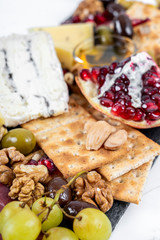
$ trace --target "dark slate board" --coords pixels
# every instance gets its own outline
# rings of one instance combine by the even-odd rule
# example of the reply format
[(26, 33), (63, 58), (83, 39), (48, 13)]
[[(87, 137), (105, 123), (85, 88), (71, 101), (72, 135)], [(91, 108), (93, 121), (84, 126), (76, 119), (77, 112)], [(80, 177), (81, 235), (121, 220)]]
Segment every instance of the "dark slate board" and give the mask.
[[(125, 202), (119, 201), (114, 201), (114, 203), (112, 207), (106, 214), (109, 218), (112, 224), (113, 231), (114, 229), (121, 218), (127, 209), (129, 205), (130, 204)], [(159, 144), (160, 144), (160, 127), (156, 128), (149, 129), (141, 130), (140, 131), (146, 136)]]

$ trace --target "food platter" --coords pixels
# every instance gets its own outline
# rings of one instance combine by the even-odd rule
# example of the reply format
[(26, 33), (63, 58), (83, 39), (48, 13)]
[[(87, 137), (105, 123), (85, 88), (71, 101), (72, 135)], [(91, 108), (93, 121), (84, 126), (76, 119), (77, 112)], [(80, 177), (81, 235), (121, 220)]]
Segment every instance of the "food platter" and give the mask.
[[(90, 171), (93, 169), (94, 171), (95, 167), (100, 175), (101, 173), (103, 177), (107, 176), (106, 178), (109, 185), (111, 182), (112, 192), (115, 198), (114, 203), (110, 210), (106, 212), (106, 214), (110, 220), (112, 225), (112, 230), (114, 230), (117, 224), (122, 216), (129, 206), (129, 201), (128, 201), (122, 197), (117, 197), (119, 193), (118, 188), (114, 188), (115, 186), (114, 179), (119, 178), (114, 176), (119, 176), (123, 178), (124, 176), (122, 175), (128, 174), (128, 171), (130, 170), (124, 170), (127, 171), (122, 173), (124, 174), (118, 175), (112, 171), (110, 172), (113, 172), (113, 177), (112, 175), (106, 175), (107, 173), (106, 169), (103, 169), (103, 165), (95, 165), (91, 167), (91, 166), (84, 167), (82, 162), (82, 170)], [(50, 144), (49, 140), (48, 135), (44, 135), (42, 139), (41, 137), (37, 129), (38, 129), (37, 126), (41, 126), (43, 125), (44, 127), (43, 129), (44, 133), (48, 131), (46, 127), (48, 123), (44, 119), (44, 123), (43, 120), (43, 119), (33, 121), (33, 125), (32, 127), (32, 122), (28, 124), (24, 123), (27, 121), (23, 121), (23, 118), (22, 121), (19, 122), (19, 124), (23, 124), (22, 127), (29, 130), (30, 131), (36, 136), (36, 141), (37, 139), (38, 144), (43, 150), (48, 157), (49, 155), (49, 159), (54, 159), (55, 156), (57, 157), (57, 160), (54, 162), (56, 166), (61, 172), (65, 178), (71, 177), (75, 176), (77, 172), (76, 168), (73, 169), (73, 173), (71, 175), (71, 171), (67, 169), (69, 169), (69, 165), (65, 163), (62, 161), (66, 168), (65, 171), (63, 168), (65, 167), (62, 167), (61, 163), (58, 163), (58, 162), (61, 158), (59, 152), (58, 153), (59, 150), (56, 152), (57, 145), (50, 145), (54, 148), (57, 155), (54, 155), (56, 153), (52, 153), (49, 149), (49, 147), (45, 147), (43, 140), (47, 139), (48, 143), (49, 144)], [(151, 159), (153, 162), (153, 158), (159, 154), (159, 146), (152, 142), (151, 140), (152, 140), (157, 143), (160, 144), (159, 135), (159, 127), (157, 128), (152, 128), (150, 125), (148, 129), (141, 130), (139, 131), (145, 135), (140, 135), (141, 136), (146, 136), (149, 138), (141, 137), (143, 138), (145, 143), (144, 142), (145, 149), (149, 150), (151, 149), (147, 149), (147, 144), (150, 145), (152, 145), (153, 143), (152, 151), (148, 152), (148, 154), (151, 154), (152, 152), (152, 157), (149, 159), (151, 164)], [(86, 103), (82, 103), (82, 104), (76, 100), (78, 102), (74, 103), (75, 99), (74, 100), (74, 101), (70, 103), (69, 108), (70, 109), (75, 107), (74, 104), (76, 105), (78, 103), (77, 109), (79, 109), (79, 105), (83, 108), (82, 112), (80, 111), (82, 110), (77, 110), (77, 112), (79, 112), (74, 115), (84, 114), (85, 119), (93, 118), (91, 119), (94, 123), (95, 119), (96, 119), (98, 123), (98, 120), (102, 120), (100, 117), (100, 113), (102, 118), (101, 109), (96, 107), (92, 111), (92, 107), (87, 105)], [(64, 133), (63, 138), (59, 138), (61, 137), (60, 133), (65, 129), (60, 126), (60, 128), (59, 130), (59, 126), (57, 124), (57, 128), (56, 132), (53, 127), (50, 129), (51, 133), (55, 132), (54, 133), (57, 134), (58, 144), (58, 146), (64, 146), (63, 143), (59, 143), (59, 139), (62, 139), (61, 142), (64, 142), (69, 140), (69, 138), (67, 139), (65, 138), (66, 136)], [(67, 130), (64, 131), (68, 132), (67, 131), (71, 134), (68, 135), (74, 139), (74, 133), (72, 136), (72, 132), (70, 129), (72, 126), (74, 129), (74, 124), (70, 123), (63, 123)], [(127, 131), (129, 137), (130, 135), (131, 137), (130, 131), (133, 131), (129, 128), (131, 127), (124, 126), (122, 122), (120, 129), (120, 130)], [(72, 81), (71, 85), (67, 82), (68, 83), (72, 93), (75, 94), (77, 94), (77, 85), (75, 89), (75, 83), (74, 81), (74, 85)], [(79, 68), (72, 70), (72, 75), (73, 77), (75, 73), (76, 74), (76, 78), (80, 76), (80, 70)], [(61, 226), (69, 227), (71, 226), (67, 220), (64, 220), (61, 224)], [(139, 164), (138, 160), (135, 160), (136, 164), (134, 168), (137, 170), (141, 165)], [(112, 125), (109, 126), (115, 126), (117, 125), (112, 124), (110, 120), (107, 117), (105, 121)], [(30, 62), (36, 64), (38, 63), (34, 62), (34, 56), (33, 59), (30, 53)], [(58, 124), (60, 123), (61, 124), (61, 118), (60, 118), (57, 116), (54, 118), (57, 119)], [(48, 106), (49, 105), (47, 102), (47, 98), (44, 97), (45, 101), (44, 101), (47, 107), (47, 109), (49, 109)], [(89, 150), (88, 156), (92, 156), (92, 153), (93, 149)], [(140, 200), (140, 196), (138, 199), (139, 200), (131, 200), (130, 202), (134, 202), (135, 201), (137, 204)], [(86, 96), (78, 82), (80, 80), (76, 80), (77, 83), (84, 94)], [(113, 164), (105, 160), (108, 166), (110, 166)], [(89, 112), (90, 115), (87, 116), (88, 113), (81, 113), (84, 112), (83, 111), (85, 107), (85, 111)], [(148, 119), (150, 120), (146, 123), (152, 124), (154, 121), (152, 123), (152, 119)], [(147, 161), (149, 160), (145, 160), (142, 165), (148, 164)], [(112, 131), (118, 132), (119, 131), (119, 127)], [(37, 29), (39, 28), (32, 30), (33, 32), (38, 30), (42, 31), (42, 29)], [(6, 122), (6, 125), (8, 125), (8, 127), (14, 127), (12, 124), (12, 126)], [(80, 156), (76, 154), (76, 155), (73, 156), (78, 156), (77, 158), (81, 159), (81, 156)], [(91, 101), (86, 97), (91, 105), (92, 105), (92, 101)], [(147, 116), (149, 118), (148, 112), (143, 114)], [(69, 118), (67, 118), (67, 113), (65, 113), (65, 120)], [(98, 112), (94, 113), (95, 109), (98, 109), (99, 113)], [(156, 115), (156, 119), (153, 120), (159, 120), (157, 117), (160, 115)], [(148, 172), (148, 170), (144, 170), (144, 167), (142, 171), (146, 172)], [(14, 170), (14, 174), (16, 175), (17, 174), (16, 170)], [(51, 109), (47, 111), (53, 112), (53, 109)], [(72, 110), (69, 110), (71, 114), (71, 118), (72, 116)], [(55, 120), (51, 119), (53, 120), (52, 123), (53, 125), (55, 122)], [(66, 105), (62, 105), (65, 106), (64, 109), (66, 112)], [(81, 141), (82, 140), (81, 136), (79, 134), (80, 140)], [(34, 34), (35, 33), (31, 33), (31, 36), (34, 36)], [(33, 117), (33, 118), (27, 120), (31, 120), (37, 117)], [(77, 125), (79, 120), (78, 118), (75, 122), (77, 121)], [(47, 116), (45, 117), (51, 117), (52, 119), (51, 115)], [(94, 153), (95, 153), (95, 157), (97, 153), (96, 154), (97, 149)], [(57, 52), (58, 57), (60, 52)], [(152, 118), (155, 117), (152, 113)], [(66, 124), (71, 124), (70, 127)], [(137, 130), (136, 135), (137, 133), (139, 137), (139, 134)], [(57, 49), (57, 45), (55, 50), (59, 51)], [(78, 96), (80, 95), (78, 89)], [(70, 100), (72, 100), (72, 96), (71, 95)], [(81, 66), (82, 69), (85, 66)], [(72, 145), (74, 143), (70, 143), (72, 147)], [(143, 155), (143, 159), (147, 159), (144, 157)], [(120, 120), (118, 118), (114, 118), (117, 120), (117, 119)], [(112, 184), (112, 179), (113, 181), (114, 184)], [(38, 37), (38, 32), (35, 36), (37, 35)], [(54, 141), (52, 137), (52, 142)], [(86, 149), (87, 147), (87, 142), (86, 144)], [(117, 148), (115, 152), (118, 151)], [(65, 155), (64, 157), (64, 162), (65, 160)], [(13, 161), (11, 157), (11, 162)], [(132, 170), (133, 168), (130, 168), (132, 172)], [(93, 81), (91, 85), (94, 83), (95, 84)], [(61, 128), (62, 131), (59, 131)], [(3, 142), (2, 141), (2, 146), (3, 146)], [(80, 148), (77, 150), (80, 151)], [(110, 150), (111, 149), (107, 150), (109, 152)], [(61, 62), (62, 64), (63, 66), (63, 62)], [(69, 73), (68, 69), (67, 72), (68, 73)], [(84, 80), (82, 77), (82, 81)], [(10, 154), (9, 152), (6, 154)], [(83, 152), (81, 152), (82, 154), (83, 156)], [(9, 167), (10, 165), (11, 163), (9, 163)], [(46, 30), (43, 29), (45, 32)], [(91, 70), (88, 71), (92, 71), (92, 68)], [(59, 113), (55, 114), (58, 115)], [(88, 130), (86, 131), (89, 131), (89, 127)], [(149, 168), (149, 165), (145, 165), (148, 166)], [(51, 100), (54, 101), (54, 99)], [(43, 114), (42, 117), (44, 117)], [(133, 126), (133, 125), (134, 124), (130, 125)], [(138, 126), (138, 125), (139, 124), (135, 125)], [(85, 127), (85, 126), (86, 125), (82, 126)], [(10, 128), (7, 129), (10, 130)], [(77, 143), (78, 145), (80, 144), (78, 143)], [(133, 165), (133, 164), (134, 163), (130, 164)], [(128, 167), (130, 165), (129, 163)], [(12, 166), (11, 169), (13, 169)], [(77, 69), (78, 69), (78, 73), (77, 70)], [(40, 70), (35, 70), (38, 71)], [(90, 87), (89, 85), (89, 87), (88, 90)], [(85, 120), (88, 121), (90, 120)], [(82, 120), (81, 123), (83, 122)], [(69, 127), (68, 129), (66, 128)], [(123, 146), (124, 142), (122, 145)], [(110, 154), (113, 155), (115, 154)], [(115, 200), (118, 199), (120, 200)], [(94, 117), (94, 121), (93, 119)], [(147, 142), (148, 140), (148, 144)], [(3, 151), (3, 147), (2, 148)], [(101, 168), (102, 166), (102, 170)]]

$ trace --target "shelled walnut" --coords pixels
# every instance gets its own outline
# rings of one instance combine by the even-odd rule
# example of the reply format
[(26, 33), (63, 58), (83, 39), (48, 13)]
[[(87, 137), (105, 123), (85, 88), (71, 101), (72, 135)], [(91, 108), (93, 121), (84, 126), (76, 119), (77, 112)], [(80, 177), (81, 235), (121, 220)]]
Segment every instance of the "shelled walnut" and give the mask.
[(10, 189), (10, 191), (8, 195), (13, 199), (19, 198), (17, 199), (20, 201), (25, 202), (30, 206), (32, 205), (34, 201), (43, 195), (44, 191), (44, 186), (40, 183), (35, 181), (29, 177), (25, 176), (24, 177), (16, 178), (13, 181), (13, 183)]
[(80, 3), (78, 7), (74, 13), (73, 15), (76, 16), (78, 15), (79, 16), (81, 20), (83, 20), (89, 16), (90, 14), (94, 14), (93, 15), (98, 12), (101, 13), (105, 12), (104, 11), (103, 3), (101, 1), (97, 0), (85, 0), (81, 2)]
[(1, 150), (0, 151), (0, 165), (2, 165), (6, 164), (10, 162), (12, 164), (18, 162), (23, 162), (25, 158), (25, 156), (21, 153), (18, 151), (17, 151), (15, 147), (10, 147), (8, 148), (4, 148)]
[(108, 211), (112, 206), (113, 204), (113, 198), (111, 190), (104, 179), (102, 179), (101, 175), (95, 171), (90, 171), (92, 172), (88, 172), (86, 176), (77, 178), (74, 185), (74, 191), (76, 195), (76, 198), (79, 199), (83, 200), (83, 201), (91, 203), (95, 205), (98, 205), (100, 209), (104, 212)]
[(22, 164), (16, 166), (13, 171), (16, 177), (13, 181), (13, 183), (10, 189), (9, 196), (13, 199), (19, 198), (17, 199), (23, 202), (27, 202), (27, 203), (30, 207), (34, 201), (43, 195), (44, 191), (44, 186), (40, 183), (44, 183), (48, 177), (48, 172), (47, 168), (43, 165), (37, 165), (39, 166), (33, 165), (26, 165)]
[(12, 170), (13, 169), (11, 169), (8, 167), (4, 165), (0, 165), (0, 183), (7, 185), (8, 185), (10, 186), (14, 178), (14, 174)]

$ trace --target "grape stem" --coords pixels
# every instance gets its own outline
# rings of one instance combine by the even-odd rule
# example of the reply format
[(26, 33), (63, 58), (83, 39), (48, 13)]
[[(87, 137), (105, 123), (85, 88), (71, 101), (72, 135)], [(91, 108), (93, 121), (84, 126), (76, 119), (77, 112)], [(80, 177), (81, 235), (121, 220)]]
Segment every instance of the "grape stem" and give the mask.
[[(73, 216), (72, 216), (68, 214), (64, 211), (65, 210), (61, 208), (59, 204), (59, 200), (60, 196), (66, 189), (70, 187), (73, 182), (81, 175), (86, 173), (87, 172), (83, 171), (81, 172), (80, 172), (73, 177), (67, 184), (62, 186), (61, 189), (59, 189), (56, 193), (54, 200), (53, 198), (53, 203), (49, 206), (44, 209), (43, 211), (38, 214), (37, 215), (37, 216), (41, 215), (44, 211), (46, 211), (47, 208), (48, 210), (46, 216), (43, 218), (42, 223), (46, 220), (47, 220), (48, 217), (51, 210), (52, 210), (53, 206), (57, 204), (57, 205), (67, 217), (71, 218), (75, 218), (74, 219), (77, 217)], [(46, 194), (50, 193), (52, 192), (50, 192), (48, 192), (44, 194), (48, 195)], [(76, 219), (81, 220), (82, 219), (78, 218)]]
[(75, 219), (79, 220), (79, 217), (74, 216), (70, 215), (66, 212), (65, 211), (64, 209), (60, 207), (59, 203), (57, 203), (57, 205), (61, 210), (64, 214), (64, 215), (68, 217), (68, 218)]

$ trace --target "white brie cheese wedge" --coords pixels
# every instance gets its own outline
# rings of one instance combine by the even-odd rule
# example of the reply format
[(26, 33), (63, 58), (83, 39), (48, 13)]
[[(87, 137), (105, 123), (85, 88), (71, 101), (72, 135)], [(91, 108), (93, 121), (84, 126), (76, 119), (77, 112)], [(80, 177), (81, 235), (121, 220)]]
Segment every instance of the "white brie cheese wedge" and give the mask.
[(41, 32), (37, 32), (35, 33), (31, 33), (27, 35), (12, 35), (8, 37), (0, 38), (0, 110), (5, 120), (5, 126), (12, 127), (40, 117), (46, 117), (58, 115), (68, 110), (68, 99), (69, 99), (67, 86), (64, 81), (63, 74), (60, 63), (56, 55), (52, 39), (49, 34)]

